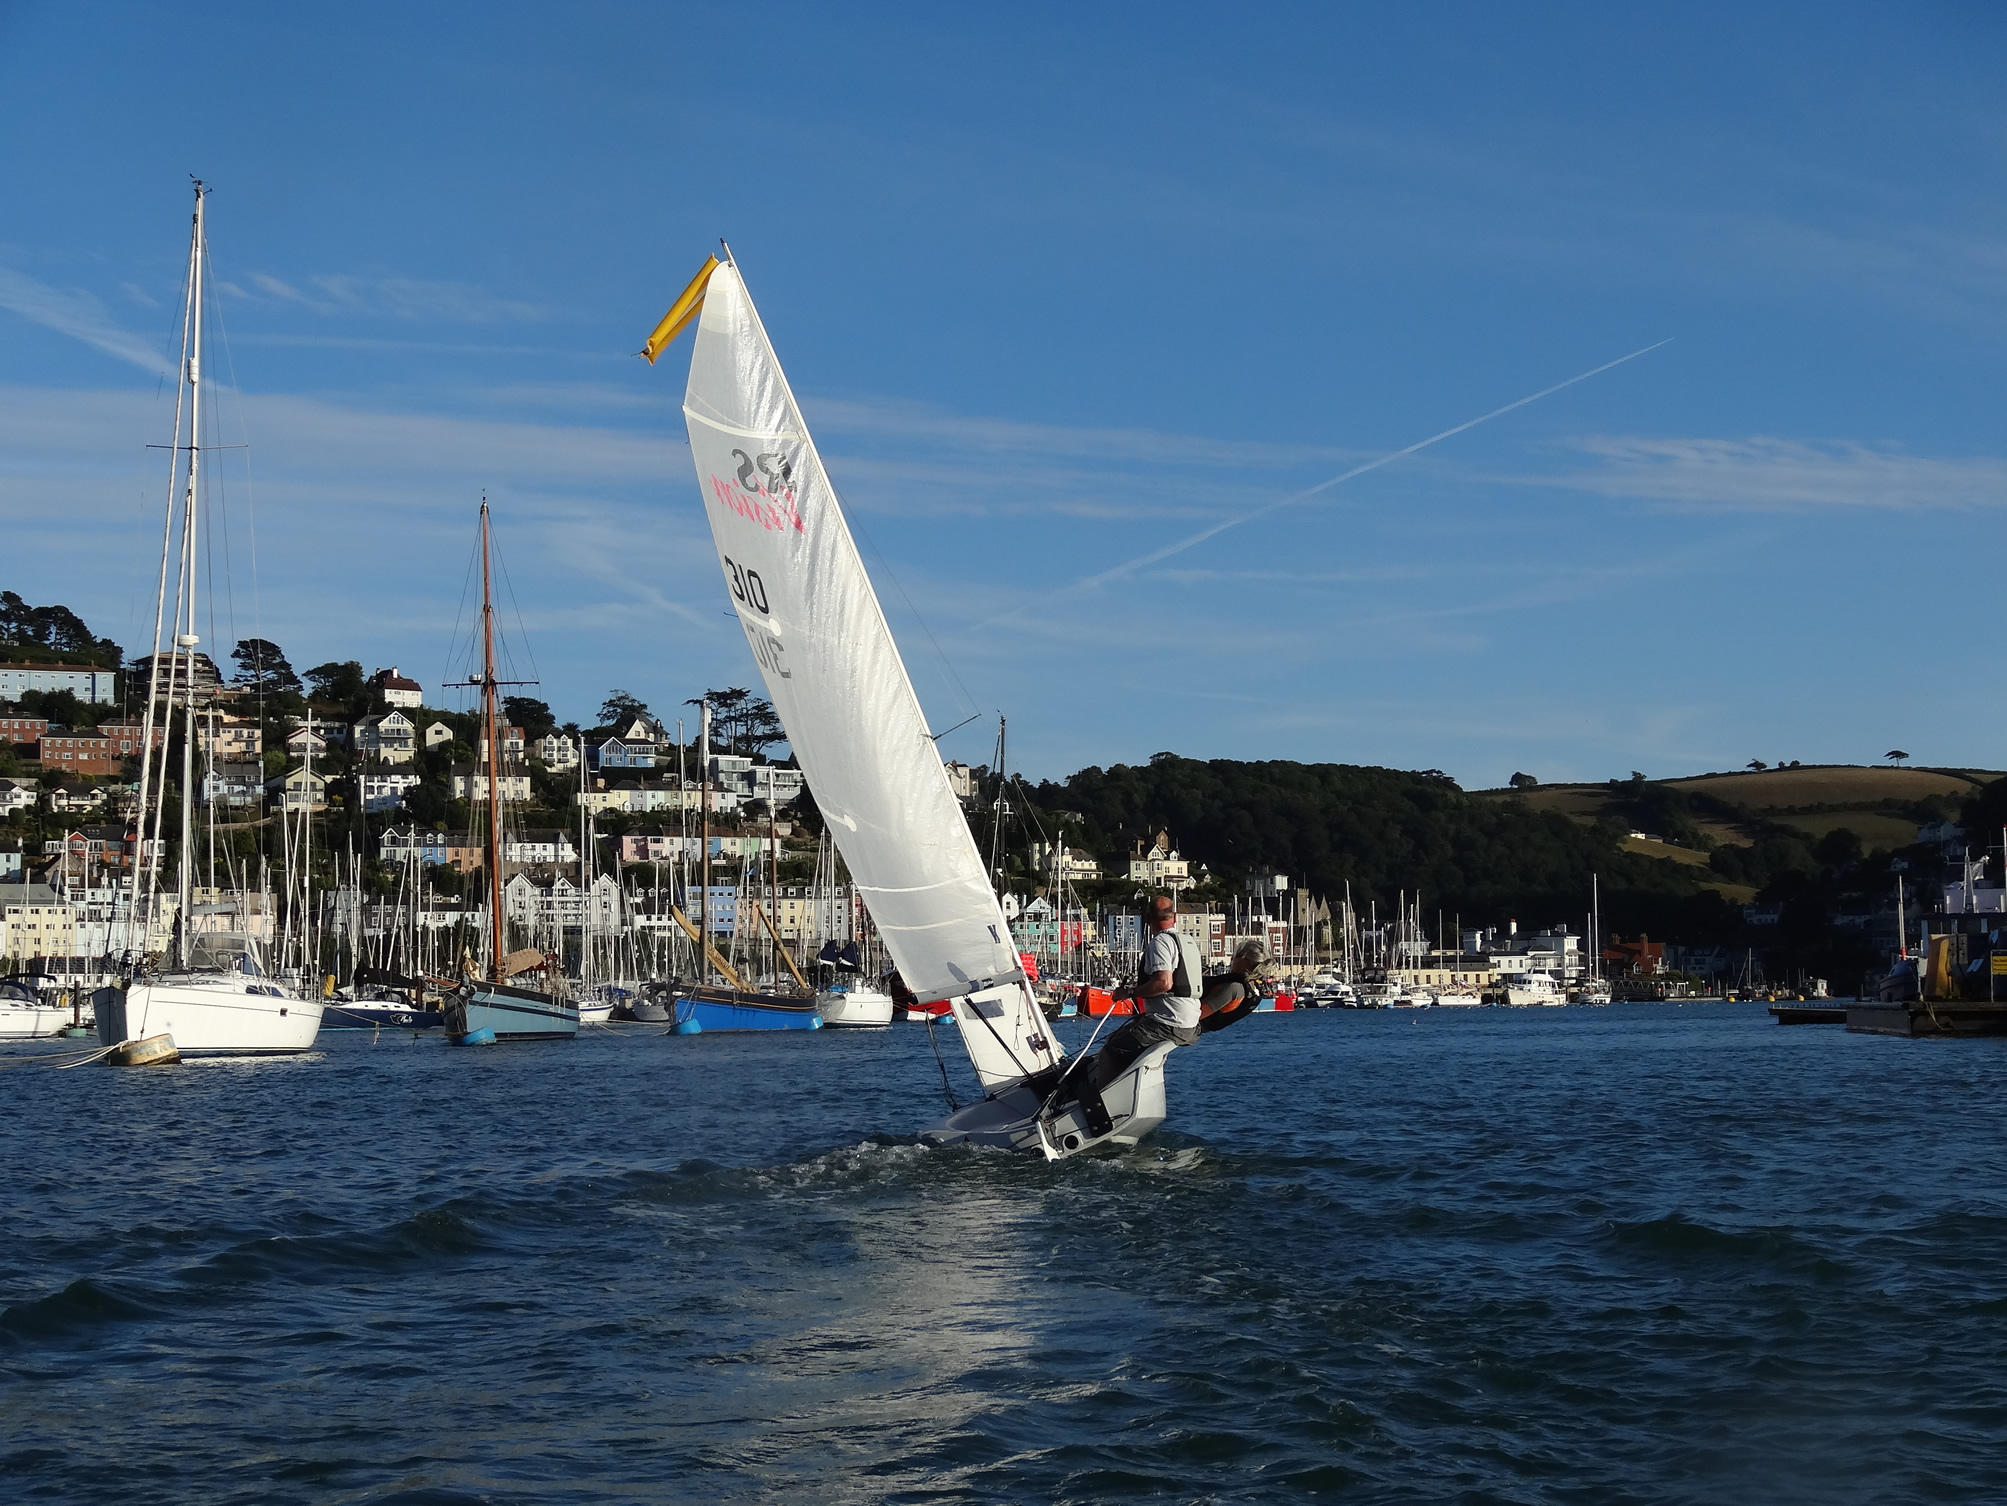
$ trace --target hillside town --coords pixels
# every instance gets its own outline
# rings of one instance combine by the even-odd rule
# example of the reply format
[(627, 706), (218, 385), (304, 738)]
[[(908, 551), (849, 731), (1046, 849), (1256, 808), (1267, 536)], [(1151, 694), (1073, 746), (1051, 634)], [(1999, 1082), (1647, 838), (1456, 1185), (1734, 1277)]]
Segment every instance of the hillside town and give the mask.
[[(450, 974), (485, 913), (484, 816), (492, 790), (508, 817), (499, 839), (502, 904), (513, 936), (576, 969), (597, 957), (600, 971), (642, 977), (674, 969), (684, 942), (677, 911), (699, 916), (704, 940), (768, 978), (833, 944), (871, 946), (872, 918), (845, 876), (771, 705), (742, 688), (705, 691), (672, 720), (621, 689), (606, 694), (597, 724), (560, 723), (542, 699), (503, 697), (494, 769), (478, 715), (402, 670), (337, 660), (298, 673), (275, 643), (243, 639), (223, 666), (201, 650), (130, 661), (61, 607), (33, 608), (7, 592), (11, 640), (0, 673), (0, 966), (90, 987), (110, 979), (127, 947), (137, 855), (136, 774), (148, 738), (174, 807), (184, 766), (193, 791), (191, 929), (232, 894), (234, 923), (307, 971), (347, 978), (367, 967)], [(990, 868), (1017, 950), (1044, 975), (1084, 982), (1122, 977), (1142, 946), (1134, 902), (1149, 892), (1174, 896), (1178, 926), (1216, 968), (1250, 938), (1266, 944), (1280, 978), (1328, 1002), (1395, 1003), (1681, 997), (1694, 992), (1826, 992), (1825, 976), (1781, 976), (1771, 941), (1802, 922), (1802, 905), (1749, 885), (1729, 939), (1607, 929), (1587, 892), (1573, 915), (1442, 911), (1414, 889), (1320, 892), (1305, 872), (1216, 869), (1188, 854), (1169, 825), (1110, 832), (1064, 807), (1069, 795), (950, 759), (944, 772)], [(1918, 867), (1899, 911), (1892, 888), (1828, 907), (1820, 925), (1861, 953), (1906, 955), (1909, 938), (1961, 932), (1949, 915), (2001, 909), (1958, 824), (1941, 817), (1915, 827)], [(1675, 839), (1631, 829), (1626, 846), (1687, 860), (1703, 855), (1678, 812), (1660, 812)], [(174, 720), (137, 712), (157, 674), (192, 702), (193, 747)], [(182, 924), (170, 895), (150, 909), (154, 951)], [(163, 872), (179, 862), (176, 820), (152, 828)], [(1523, 774), (1506, 794), (1521, 803), (1548, 796)], [(1713, 863), (1748, 864), (1761, 848), (1718, 849)]]

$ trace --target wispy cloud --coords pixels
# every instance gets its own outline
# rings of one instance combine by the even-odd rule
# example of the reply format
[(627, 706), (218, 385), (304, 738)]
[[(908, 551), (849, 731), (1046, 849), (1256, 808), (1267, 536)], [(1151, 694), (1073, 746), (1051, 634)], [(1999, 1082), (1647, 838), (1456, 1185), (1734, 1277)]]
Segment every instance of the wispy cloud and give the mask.
[(367, 277), (345, 274), (314, 275), (297, 284), (263, 273), (253, 273), (241, 282), (223, 282), (223, 290), (241, 299), (290, 305), (324, 315), (351, 314), (413, 322), (440, 322), (479, 325), (540, 321), (548, 315), (544, 308), (524, 301), (499, 297), (469, 284), (398, 277)]
[(1592, 436), (1573, 441), (1571, 448), (1600, 462), (1592, 467), (1526, 479), (1606, 496), (1720, 510), (1771, 511), (1832, 507), (1900, 509), (1953, 509), (2007, 505), (2007, 461), (1993, 457), (1939, 458), (1914, 455), (1896, 446), (1849, 441), (1805, 441), (1760, 436), (1740, 439)]
[(169, 362), (143, 338), (120, 326), (97, 296), (85, 291), (52, 287), (15, 270), (0, 265), (0, 305), (36, 323), (82, 341), (106, 353), (155, 374), (169, 369)]

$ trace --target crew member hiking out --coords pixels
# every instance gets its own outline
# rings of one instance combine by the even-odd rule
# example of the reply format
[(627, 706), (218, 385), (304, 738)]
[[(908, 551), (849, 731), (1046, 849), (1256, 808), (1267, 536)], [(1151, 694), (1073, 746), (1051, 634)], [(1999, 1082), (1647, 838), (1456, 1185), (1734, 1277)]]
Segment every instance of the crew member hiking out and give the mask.
[(1112, 1034), (1092, 1061), (1076, 1069), (1077, 1093), (1090, 1130), (1096, 1137), (1109, 1133), (1113, 1126), (1102, 1099), (1102, 1091), (1147, 1051), (1158, 1044), (1189, 1045), (1198, 1040), (1203, 963), (1194, 941), (1176, 930), (1176, 902), (1166, 894), (1147, 899), (1143, 915), (1144, 940), (1136, 982), (1114, 993), (1115, 999), (1134, 998), (1139, 1013)]
[(1201, 1018), (1198, 1028), (1201, 1033), (1211, 1033), (1225, 1028), (1254, 1013), (1261, 997), (1261, 985), (1257, 975), (1273, 956), (1265, 942), (1258, 940), (1248, 940), (1237, 947), (1230, 961), (1230, 969), (1226, 974), (1208, 981), (1201, 1002)]

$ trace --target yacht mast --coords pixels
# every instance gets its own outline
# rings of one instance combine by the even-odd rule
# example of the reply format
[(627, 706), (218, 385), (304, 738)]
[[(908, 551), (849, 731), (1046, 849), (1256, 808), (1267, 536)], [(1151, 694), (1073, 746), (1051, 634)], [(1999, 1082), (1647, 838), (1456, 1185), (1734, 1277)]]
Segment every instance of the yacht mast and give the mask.
[(196, 181), (190, 280), (191, 335), (187, 377), (190, 399), (190, 422), (183, 507), (182, 624), (175, 640), (176, 656), (182, 659), (184, 700), (177, 930), (179, 934), (178, 961), (185, 967), (189, 952), (192, 869), (192, 807), (195, 727), (194, 723), (193, 652), (200, 640), (195, 631), (198, 515), (197, 490), (201, 444), (200, 410), (202, 342), (203, 210), (204, 192), (200, 180)]
[(483, 596), (482, 611), (484, 662), (482, 685), (484, 728), (488, 754), (487, 781), (488, 824), (485, 855), (489, 878), (491, 942), (490, 981), (497, 986), (505, 982), (503, 968), (504, 924), (502, 911), (500, 778), (502, 774), (500, 744), (497, 729), (493, 620), (490, 571), (489, 508), (484, 496), (480, 511)]
[[(127, 919), (128, 953), (135, 969), (140, 965), (151, 930), (153, 900), (159, 878), (159, 797), (154, 795), (155, 816), (150, 840), (147, 818), (149, 794), (166, 781), (165, 747), (157, 763), (154, 757), (155, 737), (161, 697), (163, 626), (168, 626), (166, 607), (167, 568), (172, 546), (175, 507), (174, 486), (181, 449), (183, 409), (192, 327), (199, 326), (199, 307), (195, 298), (203, 235), (203, 183), (194, 181), (195, 204), (192, 225), (187, 284), (190, 295), (184, 306), (183, 334), (169, 480), (157, 592), (153, 647), (141, 736), (141, 773), (134, 816), (134, 847)], [(170, 654), (167, 662), (170, 721), (174, 660)]]

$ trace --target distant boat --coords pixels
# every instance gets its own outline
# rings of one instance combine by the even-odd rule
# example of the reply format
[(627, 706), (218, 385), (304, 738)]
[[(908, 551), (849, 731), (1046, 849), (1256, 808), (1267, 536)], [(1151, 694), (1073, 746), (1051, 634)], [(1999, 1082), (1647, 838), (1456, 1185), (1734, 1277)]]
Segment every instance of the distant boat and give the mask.
[(1512, 977), (1506, 987), (1507, 1003), (1513, 1007), (1564, 1006), (1568, 1001), (1551, 975), (1530, 972)]
[(0, 979), (0, 1040), (23, 1040), (57, 1036), (72, 1023), (72, 1010), (49, 1001), (28, 982), (14, 978)]
[(445, 1029), (455, 1043), (487, 1037), (499, 1041), (558, 1040), (576, 1037), (580, 1014), (574, 1003), (551, 992), (512, 984), (508, 980), (546, 963), (540, 953), (507, 953), (502, 873), (503, 831), (503, 758), (498, 715), (491, 583), (489, 506), (484, 497), (480, 508), (483, 674), (473, 682), (482, 692), (482, 736), (486, 750), (486, 829), (484, 833), (484, 870), (488, 890), (489, 966), (487, 979), (468, 978), (445, 1003)]
[(820, 1029), (824, 1022), (813, 997), (775, 995), (755, 990), (703, 987), (679, 988), (674, 1001), (674, 1020), (678, 1026), (696, 1025), (703, 1031), (794, 1030)]
[(817, 992), (816, 1007), (824, 1025), (836, 1028), (870, 1028), (890, 1026), (893, 1014), (893, 1001), (889, 993), (857, 983), (839, 983)]

